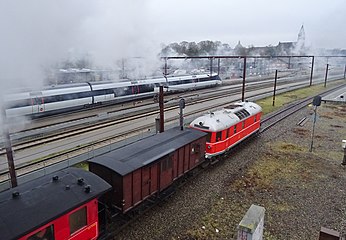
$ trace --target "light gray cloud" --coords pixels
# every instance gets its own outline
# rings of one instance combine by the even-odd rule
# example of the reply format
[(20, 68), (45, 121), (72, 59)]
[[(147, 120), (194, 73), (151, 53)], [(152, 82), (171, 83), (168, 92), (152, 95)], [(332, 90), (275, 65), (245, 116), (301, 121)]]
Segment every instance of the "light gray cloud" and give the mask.
[(275, 45), (280, 41), (295, 41), (299, 30), (302, 24), (304, 24), (308, 43), (316, 47), (339, 48), (346, 48), (346, 32), (342, 30), (346, 21), (346, 16), (343, 12), (346, 7), (346, 2), (343, 0), (326, 1), (322, 0), (307, 0), (303, 1), (299, 0), (286, 1), (280, 0), (255, 0), (251, 1), (237, 0), (216, 0), (212, 2), (204, 0), (167, 0), (163, 1), (157, 0), (151, 0), (151, 6), (157, 20), (157, 31), (165, 42), (189, 40), (190, 41), (198, 41), (208, 39), (226, 42), (233, 46), (240, 40), (246, 46), (251, 44), (265, 46), (270, 44)]
[(72, 56), (89, 54), (98, 66), (110, 67), (114, 66), (117, 59), (125, 57), (142, 56), (153, 59), (160, 50), (160, 43), (168, 44), (172, 42), (191, 41), (199, 42), (205, 40), (221, 41), (234, 47), (239, 39), (244, 46), (253, 45), (258, 46), (275, 45), (280, 41), (295, 41), (301, 25), (305, 26), (307, 43), (314, 47), (341, 48), (346, 48), (346, 31), (343, 30), (346, 16), (343, 12), (346, 7), (346, 2), (342, 0), (325, 1), (319, 0), (294, 0), (290, 1), (270, 0), (255, 0), (251, 1), (237, 0), (217, 0), (213, 1), (201, 0), (136, 0), (124, 1), (116, 0), (112, 1), (102, 0), (0, 0), (0, 27), (1, 31), (0, 46), (1, 55), (0, 60), (1, 79), (2, 86), (9, 85), (13, 86), (40, 85), (42, 81), (42, 68)]

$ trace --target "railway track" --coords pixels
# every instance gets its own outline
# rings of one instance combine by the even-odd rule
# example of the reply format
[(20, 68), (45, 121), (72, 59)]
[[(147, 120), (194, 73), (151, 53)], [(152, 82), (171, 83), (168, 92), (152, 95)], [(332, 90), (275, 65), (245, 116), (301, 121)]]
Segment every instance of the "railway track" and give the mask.
[[(189, 176), (177, 182), (165, 192), (157, 196), (153, 196), (146, 201), (139, 209), (126, 215), (120, 214), (113, 215), (111, 228), (105, 234), (101, 239), (105, 240), (109, 240), (114, 238), (118, 234), (123, 231), (143, 214), (159, 204), (169, 198), (169, 196), (175, 192), (175, 191), (191, 181), (206, 170), (206, 165), (197, 169)], [(311, 103), (314, 97), (309, 97), (302, 100), (297, 101), (288, 105), (283, 108), (264, 117), (262, 121), (261, 129), (259, 135), (255, 135), (256, 137), (272, 128), (281, 121), (289, 117), (305, 107)], [(225, 161), (229, 156), (232, 152), (241, 150), (248, 142), (253, 140), (253, 138), (248, 138), (233, 148), (227, 153), (221, 156), (216, 163), (220, 161)], [(245, 167), (252, 160), (249, 157), (240, 163), (241, 168)], [(331, 89), (319, 94), (322, 96), (326, 95), (336, 89)], [(232, 176), (235, 178), (237, 176)]]
[[(308, 105), (312, 103), (314, 96), (310, 97), (308, 97), (302, 100), (299, 100), (295, 102), (291, 103), (283, 108), (275, 112), (266, 115), (262, 122), (260, 133), (262, 133), (268, 130), (284, 119), (295, 113)], [(322, 96), (321, 97), (325, 96), (334, 91), (338, 88), (340, 88), (340, 86), (328, 90), (318, 95)], [(346, 86), (346, 85), (341, 86), (343, 87)]]
[[(65, 160), (67, 156), (72, 157), (83, 153), (84, 152), (89, 151), (91, 146), (95, 149), (116, 141), (124, 138), (124, 135), (129, 136), (133, 136), (144, 129), (152, 128), (154, 124), (148, 124), (141, 127), (133, 129), (124, 133), (120, 134), (88, 144), (72, 149), (66, 150), (66, 151), (54, 154), (30, 163), (18, 165), (16, 166), (17, 174), (18, 176), (23, 175), (36, 169), (45, 168), (46, 166), (55, 164)], [(114, 120), (102, 124), (102, 127), (99, 122), (98, 126), (93, 126), (87, 129), (83, 125), (83, 129), (77, 129), (68, 133), (63, 133), (66, 135), (61, 135), (53, 136), (49, 139), (45, 139), (41, 142), (31, 143), (31, 147), (35, 144), (44, 144), (50, 141), (54, 141), (58, 138), (64, 138), (68, 136), (81, 134), (84, 131), (90, 131), (93, 129), (101, 128), (110, 125), (115, 124)], [(290, 115), (287, 111), (283, 109), (273, 114), (271, 114), (264, 118), (261, 132), (265, 131), (286, 117)], [(304, 103), (288, 105), (292, 112), (293, 113), (297, 111), (311, 102), (312, 97), (304, 99)], [(197, 110), (184, 115), (187, 117), (209, 110), (211, 106)], [(8, 171), (3, 171), (0, 175), (0, 183), (8, 180)], [(211, 97), (207, 99), (195, 100), (186, 104), (194, 104), (197, 102), (210, 101)], [(168, 123), (175, 121), (179, 118), (177, 117), (170, 118), (164, 120)], [(145, 116), (158, 114), (158, 110), (155, 110), (150, 113), (143, 113)], [(117, 119), (117, 123), (128, 121), (128, 116), (127, 118)], [(173, 110), (178, 108), (176, 106), (166, 107), (166, 110), (170, 109)], [(212, 107), (219, 108), (223, 107), (218, 104)], [(333, 90), (333, 89), (323, 93), (326, 94)], [(214, 98), (218, 98), (219, 96), (215, 94)], [(138, 116), (131, 116), (134, 118), (138, 118)], [(30, 145), (21, 147), (30, 147)], [(15, 150), (18, 150), (15, 145)]]
[[(98, 115), (92, 115), (86, 118), (75, 119), (69, 122), (47, 125), (29, 129), (25, 131), (21, 131), (17, 133), (11, 134), (11, 138), (13, 149), (17, 151), (25, 149), (42, 144), (47, 143), (71, 136), (106, 127), (112, 124), (116, 124), (146, 115), (148, 116), (158, 114), (159, 110), (157, 104), (150, 104), (126, 107), (121, 110), (122, 114), (118, 114), (118, 110), (114, 111), (110, 111), (106, 113), (103, 119), (100, 119)], [(185, 100), (188, 105), (210, 101), (225, 96), (229, 96), (238, 94), (240, 90), (240, 86), (231, 86), (224, 89), (210, 89), (201, 91), (199, 94), (190, 94)], [(271, 81), (267, 81), (259, 84), (249, 83), (246, 87), (248, 92), (255, 90), (259, 90), (268, 88), (273, 85)], [(177, 95), (176, 97), (172, 97), (166, 104), (166, 111), (177, 109), (177, 101), (180, 99), (181, 95)], [(295, 84), (295, 87), (301, 87), (306, 85), (306, 82)], [(42, 128), (47, 129), (53, 129), (46, 132), (38, 131)], [(271, 93), (271, 89), (261, 94), (264, 95)], [(292, 81), (282, 81), (281, 84), (282, 85)], [(4, 151), (0, 151), (0, 155), (5, 153)], [(277, 89), (280, 93), (280, 84)]]

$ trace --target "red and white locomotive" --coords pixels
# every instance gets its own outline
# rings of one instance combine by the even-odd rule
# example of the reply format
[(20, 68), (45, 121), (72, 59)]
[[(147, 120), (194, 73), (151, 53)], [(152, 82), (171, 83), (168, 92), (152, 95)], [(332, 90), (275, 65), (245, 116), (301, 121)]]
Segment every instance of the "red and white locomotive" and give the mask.
[(206, 152), (205, 154), (206, 158), (211, 159), (216, 157), (228, 150), (235, 145), (258, 131), (260, 127), (260, 123), (262, 108), (258, 105), (252, 102), (242, 102), (230, 105), (221, 110), (215, 111), (200, 117), (191, 122), (190, 127), (204, 132), (208, 133), (206, 143)]

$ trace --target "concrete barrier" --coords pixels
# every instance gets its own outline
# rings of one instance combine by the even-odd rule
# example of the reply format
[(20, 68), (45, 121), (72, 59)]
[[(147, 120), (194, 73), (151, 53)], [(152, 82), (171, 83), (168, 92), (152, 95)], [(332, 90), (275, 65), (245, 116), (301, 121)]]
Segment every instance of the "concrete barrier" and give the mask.
[(238, 226), (238, 229), (237, 240), (262, 240), (263, 238), (264, 217), (265, 213), (265, 208), (263, 207), (252, 204)]

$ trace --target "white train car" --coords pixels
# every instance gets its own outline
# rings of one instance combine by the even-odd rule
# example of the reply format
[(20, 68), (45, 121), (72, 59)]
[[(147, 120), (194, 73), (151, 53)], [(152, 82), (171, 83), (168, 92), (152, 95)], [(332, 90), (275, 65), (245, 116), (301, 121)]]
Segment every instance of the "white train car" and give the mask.
[(117, 82), (93, 82), (65, 85), (53, 87), (39, 91), (29, 91), (5, 95), (4, 100), (6, 108), (6, 116), (9, 117), (23, 116), (38, 117), (46, 115), (50, 115), (80, 109), (91, 106), (107, 103), (116, 103), (152, 97), (156, 94), (160, 85), (165, 85), (165, 91), (171, 92), (191, 90), (219, 85), (222, 83), (217, 74), (204, 74), (200, 75), (186, 76), (167, 77), (148, 79), (135, 81)]
[(3, 102), (4, 101), (6, 108), (6, 116), (8, 117), (25, 116), (23, 115), (35, 116), (44, 115), (47, 113), (69, 111), (92, 103), (92, 99), (90, 91), (90, 86), (86, 83), (71, 86), (71, 85), (37, 91), (17, 93), (5, 95)]

